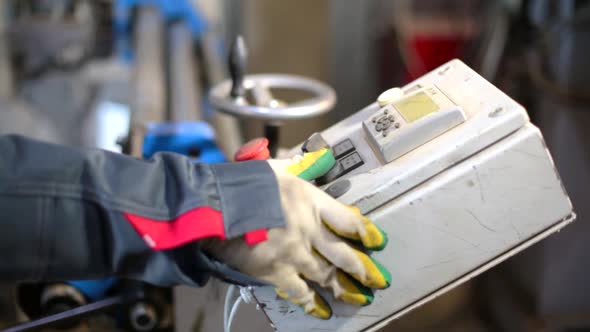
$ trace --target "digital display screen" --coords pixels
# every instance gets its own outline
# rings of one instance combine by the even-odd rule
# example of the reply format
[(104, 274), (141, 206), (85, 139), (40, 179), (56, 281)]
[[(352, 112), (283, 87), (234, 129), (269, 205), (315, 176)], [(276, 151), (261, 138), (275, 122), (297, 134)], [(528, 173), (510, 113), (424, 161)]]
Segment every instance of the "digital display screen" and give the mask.
[(438, 105), (424, 92), (419, 92), (407, 98), (401, 100), (393, 104), (395, 107), (404, 118), (407, 123), (411, 123), (427, 115), (439, 110)]

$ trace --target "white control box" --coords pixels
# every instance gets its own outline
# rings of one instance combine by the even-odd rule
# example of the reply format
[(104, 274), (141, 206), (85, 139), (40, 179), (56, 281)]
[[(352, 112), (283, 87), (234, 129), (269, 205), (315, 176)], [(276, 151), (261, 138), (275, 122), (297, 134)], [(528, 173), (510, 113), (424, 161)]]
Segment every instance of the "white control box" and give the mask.
[[(555, 232), (574, 219), (573, 209), (539, 130), (531, 124), (525, 109), (459, 60), (453, 60), (402, 88), (403, 96), (384, 106), (374, 103), (339, 123), (321, 132), (321, 136), (336, 152), (342, 171), (331, 176), (322, 188), (346, 204), (356, 205), (388, 234), (390, 240), (386, 249), (370, 254), (392, 273), (392, 284), (388, 289), (375, 291), (374, 303), (364, 307), (357, 307), (334, 301), (329, 291), (319, 290), (332, 306), (333, 318), (324, 321), (305, 315), (298, 307), (278, 298), (271, 287), (260, 287), (253, 291), (266, 316), (278, 331), (376, 331), (392, 320), (479, 274)], [(399, 127), (383, 136), (384, 127), (390, 128), (399, 122)], [(426, 106), (417, 110), (411, 106), (416, 100)], [(382, 118), (394, 115), (389, 124)], [(290, 153), (301, 153), (299, 146)]]

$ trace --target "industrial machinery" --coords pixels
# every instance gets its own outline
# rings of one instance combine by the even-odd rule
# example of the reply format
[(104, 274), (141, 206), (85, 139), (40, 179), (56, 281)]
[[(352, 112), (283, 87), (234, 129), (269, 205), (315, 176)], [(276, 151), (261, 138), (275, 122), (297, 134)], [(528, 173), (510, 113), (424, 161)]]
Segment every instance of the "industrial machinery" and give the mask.
[[(204, 44), (205, 21), (188, 1), (138, 0), (121, 0), (114, 4), (115, 24), (120, 56), (126, 60), (131, 60), (133, 75), (130, 103), (131, 113), (123, 104), (97, 99), (104, 102), (92, 112), (94, 131), (93, 144), (104, 149), (112, 149), (116, 141), (121, 147), (122, 152), (141, 158), (150, 158), (155, 153), (165, 151), (187, 155), (196, 161), (207, 163), (222, 162), (227, 159), (217, 145), (214, 130), (204, 119), (201, 76), (215, 76), (211, 73), (203, 74), (198, 70), (201, 63), (195, 54), (197, 40)], [(27, 331), (48, 328), (68, 329), (100, 314), (108, 314), (118, 329), (128, 331), (174, 331), (174, 312), (172, 288), (158, 287), (142, 282), (108, 277), (98, 280), (81, 280), (44, 283), (21, 283), (17, 290), (18, 303), (21, 310), (31, 320), (10, 328), (6, 331)], [(231, 122), (220, 120), (217, 125), (233, 127)], [(47, 60), (43, 67), (52, 66), (54, 61)], [(210, 51), (207, 45), (201, 45), (204, 53)], [(166, 83), (171, 85), (171, 89), (166, 89)]]
[[(337, 331), (376, 330), (405, 313), (481, 273), (556, 231), (575, 219), (575, 214), (539, 130), (531, 124), (525, 109), (457, 59), (403, 87), (387, 90), (373, 103), (350, 117), (310, 138), (286, 154), (292, 155), (329, 146), (337, 159), (336, 167), (314, 183), (340, 201), (357, 206), (388, 233), (391, 240), (386, 250), (371, 254), (392, 272), (392, 284), (389, 289), (376, 292), (374, 301), (370, 306), (359, 308), (331, 301), (334, 314), (330, 320), (323, 321), (307, 316), (292, 304), (277, 298), (271, 286), (243, 289), (256, 301), (271, 325), (280, 331), (332, 330)], [(203, 115), (197, 111), (201, 103), (198, 65), (192, 59), (193, 24), (174, 19), (168, 26), (155, 6), (143, 6), (132, 11), (121, 10), (124, 22), (134, 16), (133, 43), (136, 49), (129, 135), (122, 143), (125, 152), (138, 157), (148, 157), (156, 151), (172, 150), (213, 162), (225, 159), (216, 146), (212, 130), (200, 121)], [(285, 121), (315, 116), (330, 110), (335, 102), (335, 92), (323, 83), (290, 75), (244, 75), (244, 54), (238, 41), (232, 53), (230, 71), (233, 80), (220, 83), (211, 90), (210, 101), (220, 112), (239, 117), (262, 119), (266, 122), (265, 134), (270, 140), (270, 155), (282, 157), (277, 148), (278, 127)], [(39, 310), (37, 317), (50, 313), (62, 312), (12, 329), (16, 331), (51, 325), (58, 327), (108, 308), (123, 307), (131, 323), (126, 329), (147, 331), (159, 329), (158, 323), (171, 330), (170, 318), (158, 305), (171, 303), (170, 290), (155, 291), (148, 284), (126, 284), (116, 289), (110, 280), (99, 280), (98, 289), (72, 281), (45, 285), (33, 297), (40, 300), (29, 310)], [(275, 89), (302, 90), (314, 96), (290, 105), (272, 95)], [(224, 137), (235, 134), (240, 128), (226, 118), (222, 120)], [(226, 152), (235, 151), (236, 139), (231, 139)], [(47, 57), (43, 64), (70, 59)], [(157, 1), (127, 1), (132, 5)], [(164, 82), (169, 82), (172, 88), (167, 92)], [(327, 300), (332, 297), (320, 289)], [(75, 58), (71, 63), (77, 63), (84, 58)]]
[[(453, 60), (401, 88), (394, 88), (381, 94), (377, 101), (292, 149), (290, 155), (329, 146), (337, 159), (337, 165), (316, 184), (342, 202), (357, 206), (389, 235), (390, 243), (385, 250), (371, 254), (392, 272), (391, 288), (376, 292), (374, 303), (365, 307), (355, 307), (332, 301), (331, 295), (320, 290), (332, 302), (333, 315), (330, 320), (323, 321), (306, 315), (295, 306), (277, 297), (272, 287), (252, 288), (252, 295), (274, 328), (280, 331), (303, 331), (316, 330), (345, 331), (378, 330), (392, 320), (496, 265), (560, 229), (576, 218), (573, 209), (539, 130), (531, 124), (525, 109), (459, 60)], [(317, 99), (301, 114), (301, 104), (276, 106), (240, 103), (230, 92), (230, 82), (226, 81), (212, 90), (211, 101), (220, 111), (238, 116), (284, 119), (302, 116), (322, 103)], [(267, 92), (274, 88), (289, 86), (289, 76), (246, 75), (243, 79), (245, 88), (263, 86)], [(292, 87), (314, 91), (319, 91), (316, 86), (293, 80)], [(329, 101), (330, 94), (320, 93), (318, 98)]]

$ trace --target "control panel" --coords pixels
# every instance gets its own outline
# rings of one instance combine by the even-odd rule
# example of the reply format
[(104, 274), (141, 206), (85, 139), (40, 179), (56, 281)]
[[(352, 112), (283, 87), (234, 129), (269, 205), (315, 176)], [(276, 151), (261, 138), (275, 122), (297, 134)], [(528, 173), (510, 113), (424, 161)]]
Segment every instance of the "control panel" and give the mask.
[(391, 100), (371, 116), (363, 121), (363, 129), (373, 150), (386, 162), (390, 162), (431, 140), (452, 128), (465, 121), (466, 117), (462, 109), (442, 93), (436, 86), (424, 87), (412, 92), (408, 95), (402, 95), (398, 98)]
[[(318, 150), (322, 148), (331, 148), (337, 161), (334, 167), (326, 174), (314, 182), (332, 196), (350, 204), (354, 204), (367, 211), (409, 188), (417, 181), (424, 180), (516, 130), (528, 121), (525, 110), (516, 103), (460, 61), (455, 59), (429, 74), (403, 87), (389, 89), (380, 94), (376, 101), (348, 118), (319, 133), (315, 133), (299, 146), (290, 151), (289, 155)], [(412, 180), (394, 180), (399, 178)]]
[(378, 99), (379, 109), (361, 119), (364, 136), (364, 141), (354, 143), (352, 138), (346, 138), (334, 143), (330, 146), (320, 133), (313, 134), (301, 147), (304, 152), (314, 151), (326, 147), (331, 147), (337, 161), (335, 165), (327, 174), (316, 180), (316, 184), (323, 185), (331, 182), (349, 173), (365, 164), (365, 160), (354, 144), (367, 145), (371, 148), (359, 148), (370, 151), (383, 163), (388, 163), (415, 149), (465, 121), (466, 116), (462, 108), (454, 103), (434, 85), (416, 87), (410, 91), (405, 93), (399, 88), (393, 88), (382, 93)]
[(390, 288), (376, 292), (373, 303), (363, 307), (351, 306), (336, 300), (328, 290), (317, 290), (331, 307), (334, 315), (327, 321), (311, 317), (284, 300), (278, 299), (272, 287), (255, 288), (254, 295), (277, 331), (289, 332), (316, 330), (347, 332), (362, 331), (377, 331), (390, 321), (481, 273), (559, 229), (573, 219), (571, 203), (564, 190), (539, 130), (531, 124), (523, 107), (459, 60), (452, 60), (405, 86), (388, 90), (374, 102), (290, 150), (286, 156), (327, 147), (331, 149), (338, 162), (318, 183), (325, 192), (344, 204), (353, 205), (395, 239), (381, 251), (372, 252), (371, 256), (384, 265), (394, 277)]

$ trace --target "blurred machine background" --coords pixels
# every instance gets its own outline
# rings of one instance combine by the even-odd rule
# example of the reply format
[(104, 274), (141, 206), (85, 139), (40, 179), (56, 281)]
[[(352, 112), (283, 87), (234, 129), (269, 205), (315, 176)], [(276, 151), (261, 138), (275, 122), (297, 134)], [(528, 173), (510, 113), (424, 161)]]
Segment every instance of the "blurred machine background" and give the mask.
[[(578, 214), (578, 220), (563, 231), (457, 289), (394, 322), (383, 331), (590, 331), (590, 268), (585, 264), (590, 258), (590, 207), (584, 203), (590, 195), (590, 42), (590, 1), (586, 0), (443, 0), (316, 1), (230, 0), (157, 1), (77, 0), (0, 0), (0, 134), (18, 133), (52, 142), (77, 146), (98, 147), (144, 157), (158, 150), (146, 151), (141, 141), (152, 129), (147, 122), (199, 121), (215, 130), (215, 134), (204, 134), (202, 149), (180, 152), (204, 159), (213, 150), (212, 162), (222, 160), (209, 143), (215, 144), (229, 157), (244, 140), (260, 135), (262, 124), (256, 121), (241, 121), (213, 112), (206, 99), (207, 88), (227, 77), (226, 52), (229, 42), (242, 33), (248, 45), (248, 73), (290, 73), (315, 78), (332, 86), (339, 95), (335, 110), (318, 118), (288, 122), (281, 131), (281, 147), (290, 147), (375, 100), (380, 91), (409, 82), (452, 58), (460, 58), (524, 106), (542, 130)], [(221, 331), (224, 284), (212, 281), (206, 288), (163, 290), (164, 297), (170, 296), (171, 323), (177, 331)], [(25, 319), (22, 308), (17, 307), (15, 285), (1, 285), (0, 327)], [(262, 315), (250, 305), (239, 312), (235, 325), (246, 331), (272, 331)], [(78, 326), (77, 330), (110, 331), (114, 327), (98, 318)]]

